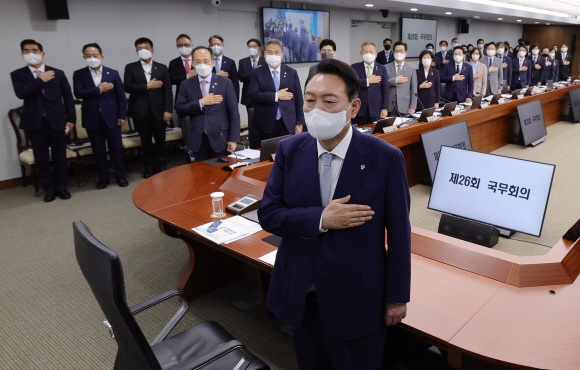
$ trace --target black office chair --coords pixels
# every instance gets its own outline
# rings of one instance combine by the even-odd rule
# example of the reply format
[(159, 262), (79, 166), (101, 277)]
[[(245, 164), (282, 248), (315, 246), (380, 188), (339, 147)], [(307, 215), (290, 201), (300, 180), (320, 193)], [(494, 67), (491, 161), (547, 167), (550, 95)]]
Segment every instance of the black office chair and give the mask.
[[(234, 369), (239, 370), (247, 370), (270, 369), (264, 362), (251, 354), (240, 342), (235, 340), (223, 327), (214, 322), (206, 322), (198, 324), (168, 339), (165, 339), (189, 308), (187, 301), (177, 290), (169, 291), (133, 307), (129, 308), (126, 302), (123, 273), (120, 261), (117, 254), (94, 238), (87, 226), (82, 221), (73, 222), (76, 259), (107, 320), (103, 322), (112, 337), (117, 341), (118, 349), (114, 369), (144, 370), (148, 369), (179, 370), (191, 369), (218, 370)], [(174, 316), (149, 346), (145, 337), (133, 316), (172, 297), (179, 297), (183, 303)]]

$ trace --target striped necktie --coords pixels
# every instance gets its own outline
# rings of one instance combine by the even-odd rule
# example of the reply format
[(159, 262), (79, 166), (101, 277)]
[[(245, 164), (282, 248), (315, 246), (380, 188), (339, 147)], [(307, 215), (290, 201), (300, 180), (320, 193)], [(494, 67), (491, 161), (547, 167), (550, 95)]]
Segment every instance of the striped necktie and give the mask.
[(321, 154), (322, 163), (323, 165), (320, 174), (320, 186), (321, 194), (322, 206), (325, 207), (329, 204), (331, 199), (332, 175), (331, 163), (333, 154), (328, 152), (324, 152), (326, 153)]
[[(279, 89), (279, 84), (278, 75), (277, 77), (278, 71), (276, 70), (274, 70), (272, 71), (273, 75), (273, 79), (275, 87), (276, 93)], [(276, 120), (279, 120), (281, 117), (281, 112), (279, 107), (278, 107), (276, 116)]]

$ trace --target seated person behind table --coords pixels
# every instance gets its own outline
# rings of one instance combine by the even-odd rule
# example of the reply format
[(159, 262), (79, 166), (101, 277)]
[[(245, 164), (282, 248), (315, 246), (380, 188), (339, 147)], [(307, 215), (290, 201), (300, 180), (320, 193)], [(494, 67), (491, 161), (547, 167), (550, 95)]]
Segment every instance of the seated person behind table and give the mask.
[(420, 68), (416, 71), (418, 88), (418, 98), (417, 107), (421, 110), (433, 107), (437, 108), (439, 107), (440, 93), (440, 80), (439, 71), (433, 67), (434, 53), (429, 50), (425, 50), (420, 53), (419, 58), (421, 62)]
[(446, 64), (444, 67), (440, 78), (442, 83), (446, 83), (442, 96), (446, 101), (470, 102), (473, 96), (473, 88), (474, 84), (472, 67), (465, 62), (463, 50), (460, 46), (453, 50), (453, 58), (454, 62)]
[(471, 64), (473, 71), (474, 85), (473, 92), (474, 96), (485, 96), (487, 87), (487, 68), (485, 64), (479, 62), (481, 55), (481, 51), (477, 48), (472, 51), (470, 64)]

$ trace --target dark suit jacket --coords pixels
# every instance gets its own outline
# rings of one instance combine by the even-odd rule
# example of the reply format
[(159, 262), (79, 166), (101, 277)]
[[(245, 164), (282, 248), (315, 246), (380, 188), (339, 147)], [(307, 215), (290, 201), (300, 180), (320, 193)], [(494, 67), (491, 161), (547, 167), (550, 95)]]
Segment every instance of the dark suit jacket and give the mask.
[(295, 58), (300, 57), (300, 35), (294, 33), (292, 37), (292, 47), (293, 55)]
[[(241, 104), (248, 106), (252, 105), (249, 94), (249, 90), (252, 71), (253, 71), (251, 57), (247, 57), (239, 60), (238, 73), (239, 81), (243, 83), (242, 91)], [(257, 66), (267, 66), (264, 57), (259, 57), (257, 62)]]
[(302, 34), (301, 32), (300, 41), (300, 56), (301, 54), (302, 61), (306, 61), (308, 56), (308, 46), (310, 42), (310, 36), (307, 34)]
[(545, 66), (542, 83), (546, 83), (546, 81), (551, 80), (555, 82), (558, 80), (559, 70), (559, 66), (558, 62), (555, 58), (553, 59), (548, 59), (545, 61), (550, 61), (551, 65), (549, 66)]
[[(187, 79), (187, 76), (183, 62), (183, 60), (180, 55), (180, 57), (174, 59), (169, 62), (168, 69), (169, 77), (170, 75), (171, 84), (176, 86), (175, 98), (176, 100), (179, 91), (180, 85), (183, 81)], [(190, 59), (190, 63), (192, 62)]]
[(83, 68), (74, 72), (73, 77), (73, 81), (74, 93), (77, 99), (82, 99), (82, 124), (84, 128), (93, 129), (97, 127), (99, 120), (99, 114), (102, 114), (105, 124), (110, 128), (115, 128), (118, 124), (118, 119), (126, 120), (127, 116), (127, 102), (123, 84), (117, 71), (107, 67), (103, 66), (101, 82), (108, 82), (114, 84), (114, 89), (101, 93), (99, 87), (95, 85), (90, 71), (88, 67)]
[[(422, 67), (416, 70), (417, 80), (417, 93), (418, 95), (417, 110), (420, 110), (432, 107), (440, 101), (440, 80), (439, 71), (431, 66), (428, 72), (427, 79), (425, 76), (424, 70)], [(422, 89), (418, 87), (426, 80), (432, 83), (431, 87), (427, 89)]]
[(359, 97), (361, 101), (361, 107), (357, 115), (364, 116), (368, 105), (371, 120), (375, 121), (380, 118), (380, 110), (389, 108), (389, 84), (387, 70), (385, 66), (376, 62), (374, 64), (373, 74), (383, 77), (380, 83), (367, 85), (366, 69), (364, 61), (352, 64), (360, 79), (360, 92)]
[[(275, 162), (265, 189), (262, 204), (258, 212), (260, 223), (264, 230), (282, 237), (278, 250), (267, 298), (267, 307), (280, 319), (292, 327), (302, 324), (305, 307), (305, 297), (314, 282), (317, 293), (317, 301), (323, 326), (332, 337), (341, 340), (365, 336), (384, 324), (385, 303), (407, 303), (410, 299), (410, 234), (409, 207), (410, 201), (403, 157), (400, 150), (381, 140), (353, 129), (351, 142), (344, 161), (333, 198), (351, 197), (349, 203), (369, 205), (375, 213), (371, 220), (357, 227), (319, 233), (319, 224), (323, 210), (319, 185), (317, 143), (315, 139), (305, 133), (280, 141)], [(385, 227), (388, 234), (388, 258), (385, 252)]]
[(157, 120), (162, 120), (164, 112), (173, 112), (173, 102), (172, 87), (167, 67), (163, 64), (152, 61), (151, 80), (155, 79), (163, 82), (163, 87), (156, 89), (147, 89), (147, 80), (140, 60), (126, 65), (124, 75), (124, 83), (125, 91), (130, 94), (128, 102), (128, 115), (134, 119), (139, 120), (143, 119), (147, 112), (149, 104), (154, 116)]
[(305, 125), (303, 109), (303, 96), (298, 75), (295, 69), (281, 63), (279, 76), (279, 89), (287, 88), (293, 94), (293, 98), (290, 100), (275, 102), (275, 94), (276, 92), (273, 79), (268, 66), (265, 66), (255, 69), (251, 76), (250, 88), (249, 92), (251, 101), (254, 103), (254, 123), (260, 132), (270, 133), (274, 128), (276, 120), (276, 114), (279, 106), (282, 118), (287, 129), (290, 133), (294, 133), (296, 124)]
[(188, 142), (188, 148), (195, 152), (200, 150), (203, 132), (205, 127), (212, 149), (216, 152), (221, 152), (227, 149), (226, 141), (231, 142), (239, 142), (240, 134), (240, 118), (238, 110), (238, 103), (232, 82), (227, 78), (212, 73), (209, 92), (223, 97), (222, 103), (201, 108), (199, 100), (203, 98), (198, 75), (183, 82), (176, 101), (175, 110), (180, 117), (189, 116), (188, 134), (186, 135)]
[(378, 53), (377, 56), (376, 62), (385, 65), (387, 64), (395, 61), (393, 52), (392, 51), (392, 50), (389, 51), (389, 55), (388, 57), (386, 56), (387, 52), (388, 51), (383, 50)]
[(519, 81), (519, 82), (523, 88), (527, 85), (530, 85), (531, 81), (531, 77), (532, 63), (529, 59), (525, 58), (523, 64), (525, 66), (528, 68), (527, 71), (520, 71), (519, 58), (514, 58), (516, 59), (512, 59), (512, 85)]
[(442, 95), (445, 100), (452, 100), (453, 94), (455, 92), (457, 96), (458, 102), (465, 102), (467, 98), (473, 98), (473, 93), (474, 83), (472, 65), (463, 62), (460, 74), (465, 76), (464, 81), (453, 81), (453, 77), (455, 74), (456, 63), (453, 61), (444, 66), (440, 78), (441, 82), (446, 83), (444, 91)]
[(289, 28), (288, 29), (287, 33), (286, 31), (284, 46), (286, 46), (289, 50), (293, 50), (293, 37), (295, 34), (293, 29)]
[(67, 122), (76, 123), (76, 114), (73, 97), (69, 83), (63, 71), (45, 65), (45, 71), (55, 71), (55, 77), (46, 83), (40, 78), (35, 78), (28, 66), (16, 70), (11, 73), (13, 88), (17, 97), (24, 100), (19, 127), (24, 130), (36, 130), (40, 129), (45, 114), (51, 129), (58, 131), (64, 131)]
[(570, 63), (569, 65), (565, 66), (563, 63), (564, 61), (562, 57), (562, 53), (558, 52), (555, 57), (558, 62), (559, 66), (559, 76), (560, 80), (567, 80), (571, 75), (571, 69), (573, 62), (574, 58), (572, 54), (568, 53), (566, 55), (565, 61), (569, 61)]
[[(239, 81), (237, 69), (235, 61), (223, 55), (222, 60), (220, 67), (220, 71), (221, 70), (228, 73), (228, 78), (232, 81), (233, 87), (238, 101), (239, 103)], [(213, 73), (216, 73), (215, 66), (212, 70)]]
[(308, 51), (307, 60), (310, 62), (314, 62), (318, 61), (318, 57), (319, 45), (314, 41), (312, 41), (308, 46)]
[(507, 84), (507, 86), (511, 86), (512, 74), (512, 59), (505, 55), (502, 56), (503, 63), (505, 62), (508, 66), (503, 68), (503, 77)]
[[(438, 66), (440, 73), (446, 65), (452, 64), (454, 63), (453, 56), (453, 50), (447, 50), (446, 53), (445, 58), (443, 58), (441, 50), (435, 54), (435, 58), (439, 61)], [(450, 62), (446, 64), (443, 64), (443, 60), (447, 60)]]
[[(545, 63), (545, 59), (539, 55), (538, 54), (536, 62), (534, 66), (533, 55), (527, 58), (532, 62), (531, 80), (531, 84), (533, 85), (537, 85), (537, 83), (542, 81), (543, 74), (545, 67), (546, 69)], [(538, 65), (542, 68), (536, 69), (535, 66)]]

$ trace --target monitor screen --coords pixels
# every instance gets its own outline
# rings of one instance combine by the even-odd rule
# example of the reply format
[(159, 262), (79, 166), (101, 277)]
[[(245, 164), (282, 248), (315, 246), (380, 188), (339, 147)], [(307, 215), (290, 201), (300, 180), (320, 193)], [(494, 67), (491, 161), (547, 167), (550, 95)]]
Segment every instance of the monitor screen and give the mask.
[(417, 58), (422, 51), (425, 50), (428, 43), (437, 44), (437, 20), (432, 20), (409, 18), (402, 18), (401, 27), (401, 41), (407, 44), (407, 58)]
[(280, 40), (284, 46), (284, 56), (283, 63), (317, 62), (322, 59), (319, 52), (319, 45), (322, 40), (330, 38), (330, 32), (329, 11), (304, 10), (281, 8), (262, 8), (262, 26), (264, 49), (267, 41), (274, 38)]
[(575, 122), (580, 120), (580, 89), (574, 89), (576, 90), (571, 90), (569, 93), (570, 105), (570, 109), (572, 110), (573, 118)]
[(555, 168), (554, 165), (465, 150), (443, 146), (441, 150), (428, 208), (506, 229), (520, 232), (540, 237)]
[(531, 102), (517, 106), (517, 112), (521, 130), (520, 134), (523, 139), (523, 144), (528, 145), (546, 136), (547, 132), (545, 124), (541, 102), (539, 99)]
[(260, 161), (273, 161), (272, 155), (276, 153), (278, 142), (284, 139), (293, 136), (291, 135), (282, 136), (270, 139), (262, 140), (260, 148)]
[(448, 146), (461, 149), (472, 150), (471, 143), (466, 121), (462, 121), (448, 126), (427, 132), (421, 134), (421, 139), (426, 157), (432, 181), (434, 179), (441, 148), (443, 146)]

